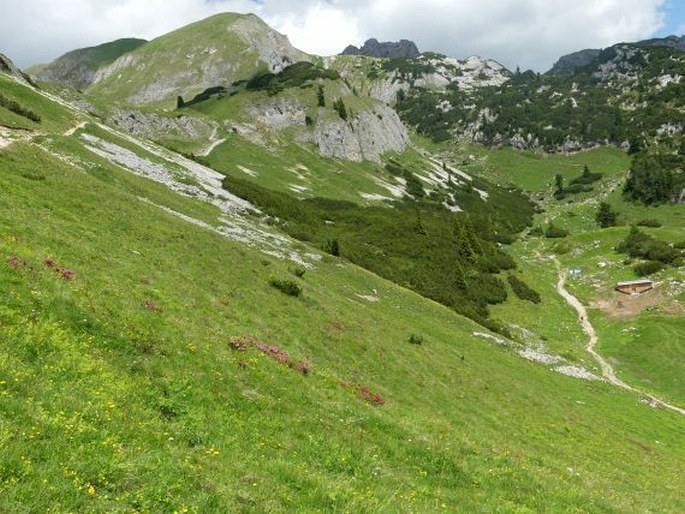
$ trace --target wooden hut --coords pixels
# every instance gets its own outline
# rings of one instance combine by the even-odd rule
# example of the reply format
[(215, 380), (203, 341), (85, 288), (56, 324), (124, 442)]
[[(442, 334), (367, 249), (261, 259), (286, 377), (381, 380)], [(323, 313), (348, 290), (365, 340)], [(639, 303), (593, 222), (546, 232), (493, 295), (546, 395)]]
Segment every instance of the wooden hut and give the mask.
[(653, 289), (653, 281), (649, 279), (640, 279), (636, 280), (617, 282), (615, 289), (620, 292), (627, 294), (639, 294), (647, 291)]

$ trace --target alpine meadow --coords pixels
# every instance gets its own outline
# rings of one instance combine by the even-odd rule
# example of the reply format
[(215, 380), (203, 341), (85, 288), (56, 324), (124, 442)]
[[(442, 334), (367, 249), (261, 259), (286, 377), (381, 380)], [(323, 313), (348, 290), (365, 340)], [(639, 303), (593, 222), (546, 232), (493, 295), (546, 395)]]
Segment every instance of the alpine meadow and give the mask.
[(463, 59), (420, 50), (411, 41), (368, 43), (325, 58), (302, 51), (255, 14), (221, 13), (152, 39), (127, 38), (69, 52), (51, 62), (20, 70), (7, 55), (0, 60), (0, 512), (308, 512), (390, 513), (473, 512), (685, 512), (685, 39), (674, 35), (563, 55), (547, 73), (508, 69), (495, 60), (474, 56)]

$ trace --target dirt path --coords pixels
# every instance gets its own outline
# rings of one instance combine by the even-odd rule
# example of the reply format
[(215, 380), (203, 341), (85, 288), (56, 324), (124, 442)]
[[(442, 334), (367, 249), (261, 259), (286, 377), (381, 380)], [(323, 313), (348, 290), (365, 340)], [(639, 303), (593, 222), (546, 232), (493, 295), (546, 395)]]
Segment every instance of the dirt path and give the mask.
[(666, 408), (685, 415), (685, 409), (670, 404), (652, 395), (642, 391), (625, 383), (617, 377), (613, 368), (595, 349), (598, 338), (595, 330), (589, 320), (585, 306), (573, 295), (565, 289), (565, 285), (566, 275), (561, 266), (560, 262), (555, 258), (554, 259), (559, 270), (558, 274), (557, 291), (576, 311), (584, 331), (588, 335), (589, 339), (586, 349), (601, 366), (602, 374), (610, 383), (625, 390), (637, 393), (642, 397), (643, 401), (651, 406)]
[(73, 127), (67, 130), (63, 133), (63, 136), (69, 136), (73, 135), (76, 131), (83, 128), (87, 125), (87, 121), (84, 121), (79, 123)]
[(197, 154), (198, 156), (205, 157), (209, 155), (215, 148), (221, 144), (226, 141), (226, 138), (217, 138), (217, 128), (215, 127), (212, 133), (209, 138), (209, 145)]

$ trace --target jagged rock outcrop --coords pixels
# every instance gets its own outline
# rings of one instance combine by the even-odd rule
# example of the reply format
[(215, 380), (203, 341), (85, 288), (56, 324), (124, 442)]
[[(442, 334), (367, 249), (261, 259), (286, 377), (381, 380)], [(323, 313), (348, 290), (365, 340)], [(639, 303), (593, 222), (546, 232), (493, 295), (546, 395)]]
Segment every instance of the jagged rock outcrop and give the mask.
[(321, 154), (328, 157), (338, 158), (360, 162), (364, 160), (379, 161), (382, 154), (388, 151), (402, 152), (409, 144), (409, 138), (405, 127), (393, 109), (387, 106), (379, 105), (372, 110), (359, 112), (353, 119), (347, 121), (339, 120), (325, 120), (317, 125), (311, 134), (311, 139), (317, 146)]
[(215, 127), (203, 120), (193, 117), (181, 115), (173, 118), (152, 113), (148, 113), (127, 109), (114, 109), (108, 118), (109, 123), (132, 134), (154, 140), (169, 139), (192, 141), (209, 138)]
[(95, 79), (98, 69), (109, 64), (124, 54), (137, 48), (147, 42), (142, 39), (126, 38), (96, 46), (70, 51), (48, 64), (35, 67), (28, 70), (39, 80), (54, 83), (80, 90), (87, 88)]
[[(280, 98), (270, 103), (251, 106), (246, 114), (255, 121), (254, 132), (277, 132), (294, 128), (298, 129), (295, 138), (298, 143), (314, 143), (323, 156), (359, 162), (365, 160), (379, 161), (382, 154), (388, 151), (403, 151), (409, 144), (409, 137), (405, 127), (394, 110), (388, 106), (379, 104), (365, 110), (361, 110), (348, 120), (343, 120), (326, 108), (319, 108), (313, 126), (307, 126), (307, 117), (311, 107), (293, 99)], [(254, 142), (256, 138), (249, 134), (242, 134)]]
[(417, 57), (420, 53), (415, 43), (406, 39), (402, 39), (397, 42), (379, 42), (376, 38), (371, 38), (366, 41), (362, 47), (356, 47), (350, 44), (342, 53), (342, 55), (362, 55), (379, 58), (412, 58)]
[(472, 91), (482, 87), (499, 86), (505, 83), (510, 78), (511, 74), (504, 66), (493, 60), (472, 56), (464, 60), (460, 60), (436, 54), (423, 54), (417, 58), (413, 60), (415, 71), (405, 71), (393, 70), (374, 80), (369, 89), (369, 96), (392, 106), (396, 104), (399, 91), (408, 91), (413, 88), (422, 88), (437, 91), (445, 91), (448, 87), (457, 88), (463, 91)]

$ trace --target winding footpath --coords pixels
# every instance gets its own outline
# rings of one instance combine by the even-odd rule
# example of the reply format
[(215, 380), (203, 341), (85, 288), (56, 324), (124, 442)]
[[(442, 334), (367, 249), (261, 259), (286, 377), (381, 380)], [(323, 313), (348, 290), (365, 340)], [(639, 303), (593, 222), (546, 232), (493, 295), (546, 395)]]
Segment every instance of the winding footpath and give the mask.
[(565, 285), (566, 275), (561, 266), (560, 262), (554, 257), (554, 260), (559, 270), (558, 273), (557, 292), (575, 309), (578, 314), (579, 320), (583, 328), (589, 339), (586, 349), (600, 365), (603, 377), (612, 384), (625, 390), (639, 394), (644, 402), (653, 407), (659, 407), (668, 409), (677, 412), (682, 415), (685, 415), (685, 409), (679, 407), (668, 403), (654, 396), (629, 385), (624, 382), (617, 377), (613, 368), (595, 349), (598, 338), (595, 330), (589, 320), (585, 306), (573, 295), (565, 289)]

